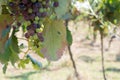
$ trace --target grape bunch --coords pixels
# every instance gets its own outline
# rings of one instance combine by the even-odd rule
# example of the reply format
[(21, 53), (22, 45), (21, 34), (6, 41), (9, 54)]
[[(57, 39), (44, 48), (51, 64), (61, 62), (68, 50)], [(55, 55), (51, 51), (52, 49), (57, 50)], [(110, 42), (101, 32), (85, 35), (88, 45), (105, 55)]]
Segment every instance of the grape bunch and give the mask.
[(22, 16), (25, 21), (29, 22), (29, 26), (28, 24), (26, 27), (27, 32), (25, 33), (25, 37), (29, 39), (30, 37), (35, 35), (36, 33), (40, 41), (44, 41), (42, 34), (42, 32), (39, 32), (36, 30), (41, 28), (41, 25), (42, 21), (45, 17), (49, 17), (52, 13), (51, 11), (52, 9), (50, 8), (55, 8), (59, 6), (59, 2), (56, 0), (12, 0), (12, 2), (11, 0), (8, 4), (9, 9), (10, 7), (11, 15), (16, 16)]

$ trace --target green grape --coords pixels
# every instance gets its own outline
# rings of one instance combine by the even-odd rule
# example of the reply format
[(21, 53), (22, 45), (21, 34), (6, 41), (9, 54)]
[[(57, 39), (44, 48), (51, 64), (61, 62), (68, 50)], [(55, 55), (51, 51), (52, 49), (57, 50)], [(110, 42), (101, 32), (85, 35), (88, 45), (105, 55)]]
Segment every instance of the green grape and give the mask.
[(45, 9), (41, 8), (40, 7), (39, 12), (44, 12), (44, 10)]
[(28, 10), (28, 13), (32, 13), (33, 11), (30, 7)]
[(40, 19), (37, 15), (35, 18), (35, 21), (41, 20)]
[(33, 3), (37, 1), (38, 0), (31, 0), (32, 3), (33, 1)]

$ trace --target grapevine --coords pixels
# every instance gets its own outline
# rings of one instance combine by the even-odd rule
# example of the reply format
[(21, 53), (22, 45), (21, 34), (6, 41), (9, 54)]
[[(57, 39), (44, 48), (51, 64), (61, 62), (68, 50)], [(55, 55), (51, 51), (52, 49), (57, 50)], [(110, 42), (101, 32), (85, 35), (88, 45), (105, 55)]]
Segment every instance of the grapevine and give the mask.
[[(104, 43), (103, 38), (109, 35), (111, 35), (110, 30), (115, 28), (119, 26), (120, 20), (120, 9), (119, 0), (94, 0), (96, 1), (88, 0), (84, 0), (85, 1), (87, 2), (88, 6), (88, 12), (87, 9), (84, 11), (79, 11), (78, 6), (77, 8), (74, 4), (78, 2), (83, 2), (83, 0), (8, 0), (0, 1), (1, 10), (0, 21), (0, 62), (4, 65), (3, 70), (5, 74), (9, 61), (14, 67), (16, 62), (20, 68), (24, 68), (25, 66), (24, 65), (29, 63), (31, 61), (33, 65), (40, 67), (42, 67), (41, 63), (40, 63), (34, 59), (29, 55), (29, 51), (31, 50), (35, 52), (35, 54), (39, 55), (40, 57), (45, 58), (49, 61), (55, 61), (61, 58), (65, 49), (68, 48), (70, 57), (75, 71), (76, 76), (78, 79), (78, 72), (76, 68), (76, 66), (70, 47), (72, 44), (73, 38), (72, 40), (72, 35), (69, 29), (68, 28), (68, 24), (69, 20), (74, 20), (80, 16), (85, 16), (82, 18), (86, 18), (93, 24), (89, 25), (94, 27), (93, 28), (94, 43), (96, 39), (96, 32), (99, 31), (101, 36), (101, 46), (102, 66), (104, 80), (107, 80), (105, 73), (104, 64), (104, 53), (103, 48), (104, 50), (103, 41)], [(24, 56), (25, 57), (21, 58), (19, 56), (22, 51), (22, 47), (25, 45), (19, 44), (19, 39), (25, 40), (28, 44), (26, 52), (24, 52)], [(21, 28), (23, 33), (23, 38), (20, 38), (15, 34), (20, 31)], [(112, 41), (112, 38), (109, 43), (109, 48)], [(115, 27), (112, 26), (114, 25)]]

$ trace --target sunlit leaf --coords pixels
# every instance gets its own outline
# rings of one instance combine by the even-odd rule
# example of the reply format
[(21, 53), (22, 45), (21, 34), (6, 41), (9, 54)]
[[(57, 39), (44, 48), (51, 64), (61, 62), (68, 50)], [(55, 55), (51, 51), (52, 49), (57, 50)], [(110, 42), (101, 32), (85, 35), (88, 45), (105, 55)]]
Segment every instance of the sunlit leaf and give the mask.
[(45, 57), (49, 60), (56, 60), (60, 58), (61, 57), (66, 45), (66, 26), (65, 28), (64, 24), (62, 20), (49, 20), (49, 19), (44, 22), (45, 27), (43, 32), (44, 40), (43, 45), (43, 49), (41, 50), (44, 56)]
[(72, 36), (71, 32), (68, 28), (67, 26), (67, 41), (68, 45), (71, 45), (73, 40), (72, 37)]

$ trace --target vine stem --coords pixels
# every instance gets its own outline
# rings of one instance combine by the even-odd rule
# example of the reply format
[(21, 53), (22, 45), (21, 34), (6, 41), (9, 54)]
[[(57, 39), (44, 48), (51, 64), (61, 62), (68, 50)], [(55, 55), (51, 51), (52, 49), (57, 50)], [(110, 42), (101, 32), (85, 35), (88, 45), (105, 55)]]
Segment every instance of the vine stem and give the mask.
[[(104, 50), (103, 41), (104, 43), (103, 38), (103, 33), (100, 29), (101, 42), (101, 52), (102, 64), (102, 69), (104, 80), (107, 80), (105, 72), (105, 68), (104, 59), (104, 52), (103, 48)], [(88, 2), (89, 6), (89, 8), (93, 16), (97, 19), (98, 19), (101, 24), (104, 25), (104, 23), (100, 20), (98, 15), (95, 13), (90, 4), (89, 0), (85, 0)]]
[(105, 69), (104, 56), (104, 49), (103, 51), (104, 47), (103, 44), (104, 42), (103, 37), (103, 33), (104, 32), (100, 31), (101, 43), (101, 52), (102, 64), (102, 68), (103, 76), (104, 80), (107, 80), (105, 70)]
[[(73, 56), (69, 43), (67, 47), (68, 47), (68, 52), (70, 56), (70, 60), (71, 59), (74, 70), (75, 75), (77, 79), (78, 80), (80, 80), (79, 76), (75, 62), (73, 58)], [(68, 27), (68, 24), (69, 20), (65, 20), (65, 26)]]
[(73, 58), (73, 55), (71, 50), (70, 45), (68, 45), (68, 49), (71, 61), (72, 61), (73, 67), (75, 72), (74, 72), (77, 79), (78, 80), (80, 80), (79, 77), (78, 71), (77, 70), (75, 62)]

